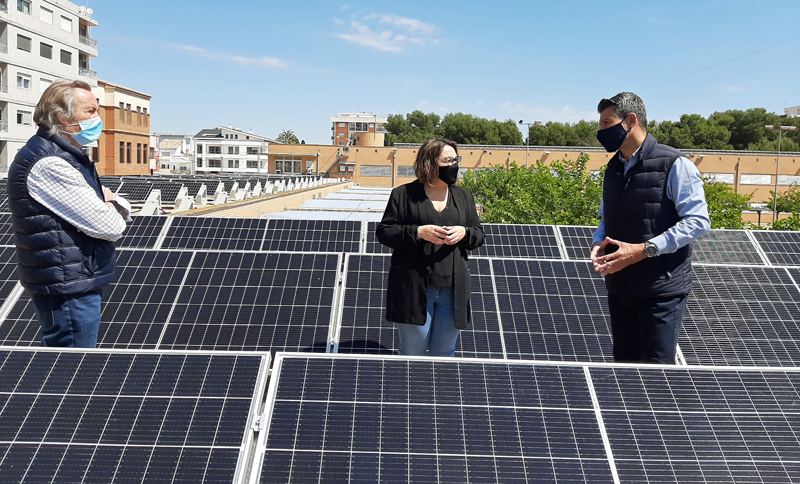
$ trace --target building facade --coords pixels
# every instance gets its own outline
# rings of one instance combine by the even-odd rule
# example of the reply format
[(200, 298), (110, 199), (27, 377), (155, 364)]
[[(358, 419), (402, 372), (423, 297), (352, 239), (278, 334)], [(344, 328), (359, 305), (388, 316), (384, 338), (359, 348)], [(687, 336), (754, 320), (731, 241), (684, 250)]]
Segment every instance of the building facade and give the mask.
[(193, 154), (192, 173), (261, 173), (267, 171), (267, 155), (269, 143), (281, 144), (272, 139), (254, 134), (252, 130), (245, 132), (239, 127), (228, 126), (211, 129), (203, 129), (192, 138), (191, 150)]
[(0, 174), (6, 173), (17, 152), (37, 130), (32, 118), (35, 107), (43, 91), (57, 79), (83, 80), (93, 86), (97, 85), (96, 74), (91, 68), (91, 59), (98, 56), (97, 43), (91, 37), (91, 30), (99, 24), (91, 18), (92, 10), (64, 0), (1, 0), (0, 5)]
[(154, 167), (154, 172), (164, 174), (187, 174), (191, 173), (193, 161), (192, 144), (192, 138), (189, 134), (171, 133), (161, 133), (152, 135), (151, 140), (155, 147), (153, 151)]
[(92, 89), (98, 101), (100, 115), (103, 121), (103, 133), (96, 148), (92, 148), (91, 156), (97, 163), (98, 172), (102, 175), (139, 175), (150, 174), (150, 104), (151, 96), (120, 85), (97, 79), (97, 87)]
[(385, 137), (386, 131), (385, 127), (388, 117), (379, 117), (372, 113), (340, 113), (339, 115), (331, 118), (332, 125), (331, 129), (332, 135), (331, 137), (332, 145), (337, 146), (362, 146), (383, 147), (385, 143)]
[(795, 107), (791, 107), (785, 108), (785, 116), (789, 118), (800, 117), (800, 106), (793, 106)]

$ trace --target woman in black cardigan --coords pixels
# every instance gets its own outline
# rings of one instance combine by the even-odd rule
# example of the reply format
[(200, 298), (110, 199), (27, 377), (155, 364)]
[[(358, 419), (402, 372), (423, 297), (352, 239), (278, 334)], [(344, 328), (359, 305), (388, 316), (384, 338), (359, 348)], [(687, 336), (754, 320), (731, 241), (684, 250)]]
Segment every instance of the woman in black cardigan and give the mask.
[(379, 242), (393, 249), (387, 292), (386, 320), (395, 323), (399, 334), (399, 355), (424, 355), (453, 356), (460, 329), (466, 329), (471, 319), (469, 300), (470, 293), (469, 270), (467, 251), (480, 247), (484, 241), (484, 232), (480, 224), (472, 194), (456, 185), (460, 160), (455, 142), (435, 138), (428, 141), (419, 149), (414, 166), (417, 180), (396, 188), (392, 192), (383, 217), (376, 230), (376, 236)]

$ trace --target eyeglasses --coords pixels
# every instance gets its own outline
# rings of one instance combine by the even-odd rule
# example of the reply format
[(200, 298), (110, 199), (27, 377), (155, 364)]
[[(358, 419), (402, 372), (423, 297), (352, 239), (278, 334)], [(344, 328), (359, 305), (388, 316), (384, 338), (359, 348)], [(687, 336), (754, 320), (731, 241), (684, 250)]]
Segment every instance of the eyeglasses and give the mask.
[(440, 158), (439, 161), (443, 161), (444, 162), (446, 166), (459, 165), (462, 159), (461, 155), (455, 157), (450, 157)]

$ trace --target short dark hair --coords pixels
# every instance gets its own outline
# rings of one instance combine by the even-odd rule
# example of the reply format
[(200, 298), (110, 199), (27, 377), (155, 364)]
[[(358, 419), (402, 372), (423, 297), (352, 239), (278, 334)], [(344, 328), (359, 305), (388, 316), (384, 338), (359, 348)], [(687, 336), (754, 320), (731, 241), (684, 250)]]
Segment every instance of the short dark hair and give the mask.
[(645, 105), (639, 96), (631, 92), (621, 92), (609, 99), (604, 98), (599, 102), (597, 110), (601, 113), (611, 106), (615, 107), (613, 111), (615, 117), (622, 119), (632, 113), (636, 115), (639, 125), (646, 130), (647, 126), (647, 118)]
[(418, 151), (414, 165), (416, 177), (422, 184), (432, 185), (438, 177), (438, 159), (445, 146), (451, 146), (458, 155), (458, 149), (456, 143), (452, 141), (444, 139), (432, 139), (425, 142)]

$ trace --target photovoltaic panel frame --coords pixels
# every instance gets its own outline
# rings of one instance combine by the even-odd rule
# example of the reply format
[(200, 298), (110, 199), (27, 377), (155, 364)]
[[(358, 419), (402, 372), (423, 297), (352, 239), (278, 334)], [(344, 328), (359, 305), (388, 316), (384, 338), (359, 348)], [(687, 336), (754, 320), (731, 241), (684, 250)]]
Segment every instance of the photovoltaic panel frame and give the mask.
[(771, 263), (775, 265), (800, 266), (800, 232), (790, 231), (756, 230), (751, 232), (754, 237)]
[(597, 227), (583, 226), (558, 226), (561, 238), (567, 253), (567, 257), (571, 260), (588, 260), (593, 238), (593, 234)]
[(330, 253), (297, 253), (197, 252), (159, 345), (159, 349), (184, 349), (266, 351), (327, 351), (329, 342), (337, 291), (337, 281), (341, 255)]
[(745, 230), (713, 229), (692, 242), (692, 261), (699, 263), (734, 265), (765, 265), (766, 263)]
[(0, 474), (5, 482), (169, 482), (245, 483), (254, 436), (249, 424), (261, 405), (270, 355), (261, 354), (106, 351), (101, 350), (0, 348), (0, 444)]
[(547, 225), (499, 224), (482, 224), (486, 236), (484, 244), (471, 254), (482, 257), (521, 258), (554, 259), (563, 259), (555, 231), (555, 226)]
[(375, 232), (379, 222), (369, 221), (366, 224), (366, 228), (364, 252), (368, 254), (391, 254), (393, 249), (380, 243), (375, 236)]
[(260, 249), (265, 233), (268, 220), (264, 219), (242, 218), (193, 217), (176, 217), (170, 226), (160, 248), (169, 249), (214, 250), (235, 250), (256, 251)]
[(165, 224), (169, 218), (165, 216), (132, 216), (132, 223), (128, 223), (122, 237), (115, 242), (116, 248), (135, 248), (150, 249), (155, 248), (156, 244)]
[(261, 250), (268, 251), (347, 252), (360, 252), (361, 234), (361, 221), (339, 220), (308, 220), (286, 219), (271, 219), (265, 233), (264, 242)]

